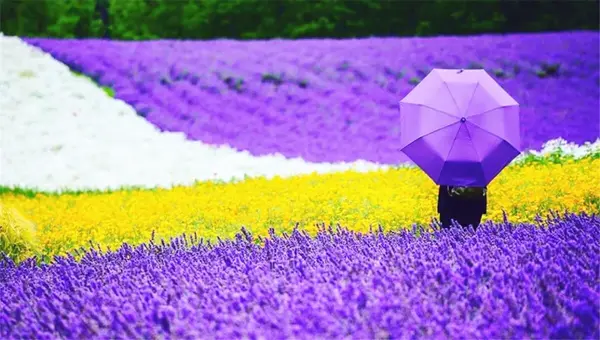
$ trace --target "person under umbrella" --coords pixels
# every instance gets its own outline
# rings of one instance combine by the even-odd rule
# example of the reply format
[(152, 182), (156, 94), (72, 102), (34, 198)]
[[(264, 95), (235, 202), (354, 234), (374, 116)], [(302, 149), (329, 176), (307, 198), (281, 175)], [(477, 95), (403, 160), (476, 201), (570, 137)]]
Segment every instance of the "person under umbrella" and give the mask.
[(475, 187), (453, 186), (440, 185), (438, 195), (438, 211), (442, 228), (450, 228), (453, 220), (461, 226), (472, 226), (475, 230), (479, 226), (483, 215), (487, 213), (487, 187)]
[(484, 70), (476, 70), (434, 69), (400, 101), (400, 149), (439, 186), (438, 199), (438, 211), (443, 228), (449, 228), (453, 221), (465, 227), (471, 225), (476, 229), (480, 224), (483, 215), (487, 213), (487, 186), (521, 151), (520, 120), (519, 104)]

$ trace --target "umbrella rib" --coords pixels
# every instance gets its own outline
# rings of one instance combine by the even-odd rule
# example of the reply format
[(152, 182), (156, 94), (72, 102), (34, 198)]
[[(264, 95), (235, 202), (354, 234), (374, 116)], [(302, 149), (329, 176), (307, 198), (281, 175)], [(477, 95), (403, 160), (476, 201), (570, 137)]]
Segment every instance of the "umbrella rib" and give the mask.
[[(488, 133), (500, 139), (501, 140), (501, 144), (504, 143), (506, 143), (511, 147), (518, 153), (520, 154), (521, 153), (518, 148), (503, 138), (502, 138), (494, 133), (489, 131), (482, 128), (476, 124), (472, 122), (469, 122), (474, 126), (479, 129), (480, 129), (484, 132)], [(506, 165), (503, 166), (510, 164), (510, 160)], [(484, 179), (485, 177), (485, 173), (483, 173), (484, 175)], [(483, 168), (482, 166), (482, 170), (483, 172)], [(493, 178), (489, 180), (493, 180)], [(483, 161), (483, 160), (484, 159), (480, 160)], [(487, 182), (487, 177), (486, 180)]]
[(458, 117), (447, 112), (443, 111), (440, 110), (424, 104), (417, 103), (403, 102), (402, 101), (399, 103), (407, 105), (412, 105), (424, 107), (435, 111), (446, 115), (453, 118), (458, 118)]
[(447, 83), (445, 82), (443, 82), (446, 87), (448, 90), (448, 92), (453, 100), (454, 103), (456, 107), (458, 113), (460, 110), (460, 108), (457, 103), (451, 92)]
[[(417, 138), (409, 143), (403, 147), (401, 148), (404, 149), (408, 147), (417, 141), (434, 133), (439, 131), (443, 129), (459, 123), (460, 122), (456, 122), (451, 124), (443, 126), (432, 131)], [(455, 138), (456, 140), (456, 137)]]
[(501, 140), (505, 141), (518, 151), (518, 148), (514, 145), (506, 140), (505, 138), (501, 137), (494, 133), (488, 130), (483, 128), (476, 123), (469, 121), (469, 123), (483, 131), (492, 135), (500, 139)]
[[(473, 99), (474, 99), (475, 93), (477, 89), (479, 86), (479, 81), (477, 81), (477, 83), (473, 91), (473, 93), (471, 97), (467, 106), (467, 113), (469, 109)], [(466, 116), (466, 111), (465, 114)]]
[(421, 104), (417, 104), (415, 105), (420, 105), (422, 106), (430, 109), (441, 113), (453, 118), (457, 118), (458, 117), (447, 112), (443, 111), (440, 110), (427, 105)]
[(469, 116), (469, 118), (471, 118), (479, 116), (490, 112), (501, 108), (505, 108), (514, 106), (516, 105), (502, 105), (504, 106), (499, 106), (492, 109), (487, 110), (483, 112), (473, 115)]
[[(474, 149), (477, 156), (480, 162), (483, 161), (483, 160), (479, 154), (477, 150), (474, 146), (473, 144), (473, 149)], [(472, 137), (468, 127), (465, 123), (465, 127), (469, 136), (472, 142)]]
[[(441, 168), (439, 173), (437, 177), (436, 177), (438, 182), (445, 165), (445, 162), (448, 158), (455, 145), (456, 140), (458, 137), (458, 131), (456, 135), (457, 136), (455, 136), (451, 146), (446, 156), (443, 160), (444, 160), (444, 164)], [(454, 123), (457, 124), (459, 123)]]
[(472, 136), (469, 130), (468, 124), (464, 124), (472, 144), (473, 149), (475, 152), (479, 160), (479, 164), (481, 168), (481, 172), (484, 179), (484, 180), (488, 181), (487, 180), (485, 177), (485, 173), (483, 169), (483, 163), (482, 165), (483, 159), (479, 153), (473, 142)]

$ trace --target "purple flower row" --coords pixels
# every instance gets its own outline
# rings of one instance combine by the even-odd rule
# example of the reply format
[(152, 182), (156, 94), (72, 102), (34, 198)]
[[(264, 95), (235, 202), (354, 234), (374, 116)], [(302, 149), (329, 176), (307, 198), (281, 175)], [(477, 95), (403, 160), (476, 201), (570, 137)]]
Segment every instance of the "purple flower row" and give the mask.
[(250, 41), (215, 40), (211, 41), (164, 41), (128, 42), (96, 40), (25, 39), (77, 70), (97, 78), (101, 84), (114, 87), (117, 97), (131, 103), (139, 113), (163, 130), (185, 132), (188, 138), (214, 144), (226, 144), (259, 155), (279, 152), (289, 157), (300, 156), (310, 161), (350, 161), (361, 159), (393, 164), (407, 159), (399, 150), (399, 100), (433, 68), (485, 68), (522, 106), (521, 130), (525, 148), (538, 148), (547, 140), (560, 137), (579, 143), (599, 138), (599, 44), (597, 32), (567, 32), (560, 33), (423, 38), (383, 38), (336, 40), (329, 39)]
[(348, 338), (562, 338), (597, 339), (600, 335), (600, 272), (600, 220), (596, 216), (568, 215), (561, 218), (555, 217), (537, 225), (488, 224), (476, 231), (459, 229), (416, 235), (409, 232), (360, 234), (342, 229), (321, 231), (315, 238), (298, 231), (282, 237), (273, 233), (260, 247), (245, 229), (235, 239), (211, 244), (186, 236), (160, 244), (151, 243), (134, 248), (126, 245), (113, 252), (86, 251), (80, 262), (62, 256), (50, 265), (35, 266), (32, 260), (15, 266), (8, 258), (0, 261), (0, 338), (166, 338), (271, 339)]

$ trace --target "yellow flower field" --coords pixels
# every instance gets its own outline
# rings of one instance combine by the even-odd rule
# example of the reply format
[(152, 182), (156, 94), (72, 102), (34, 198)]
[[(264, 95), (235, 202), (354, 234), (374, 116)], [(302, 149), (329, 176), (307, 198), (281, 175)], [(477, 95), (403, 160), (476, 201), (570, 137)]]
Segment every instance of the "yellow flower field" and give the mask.
[[(291, 230), (296, 222), (313, 233), (317, 222), (338, 223), (357, 231), (368, 231), (370, 225), (381, 225), (387, 230), (411, 227), (413, 222), (426, 224), (436, 217), (437, 187), (420, 169), (404, 168), (369, 173), (349, 172), (325, 175), (310, 175), (284, 179), (251, 179), (236, 183), (199, 183), (192, 187), (179, 187), (172, 189), (121, 191), (110, 193), (51, 195), (38, 194), (34, 199), (15, 194), (4, 194), (0, 198), (5, 205), (15, 208), (37, 225), (39, 241), (45, 255), (61, 254), (82, 246), (87, 248), (90, 240), (115, 249), (123, 242), (138, 244), (149, 240), (154, 229), (157, 238), (197, 232), (199, 237), (213, 239), (217, 236), (232, 237), (243, 225), (256, 235), (267, 235), (269, 227), (273, 226), (278, 231)], [(575, 212), (599, 212), (600, 180), (595, 175), (600, 167), (600, 160), (585, 159), (557, 164), (534, 164), (523, 166), (512, 166), (504, 170), (489, 186), (488, 214), (483, 219), (502, 221), (502, 210), (506, 211), (512, 221), (533, 221), (537, 213), (546, 215), (550, 209)]]

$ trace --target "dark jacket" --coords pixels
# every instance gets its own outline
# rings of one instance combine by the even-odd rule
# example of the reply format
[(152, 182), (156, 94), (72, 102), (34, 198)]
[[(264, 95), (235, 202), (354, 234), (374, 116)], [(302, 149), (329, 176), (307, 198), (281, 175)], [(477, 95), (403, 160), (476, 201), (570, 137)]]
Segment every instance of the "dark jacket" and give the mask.
[[(475, 188), (455, 187), (442, 185), (439, 187), (438, 202), (438, 213), (443, 214), (450, 214), (455, 216), (476, 215), (482, 215), (487, 213), (487, 188)], [(462, 194), (460, 189), (467, 189)]]

